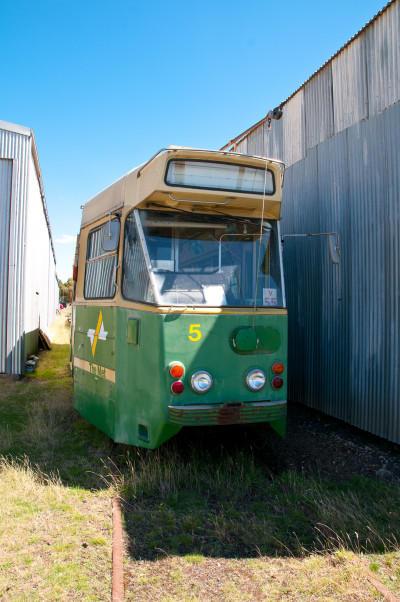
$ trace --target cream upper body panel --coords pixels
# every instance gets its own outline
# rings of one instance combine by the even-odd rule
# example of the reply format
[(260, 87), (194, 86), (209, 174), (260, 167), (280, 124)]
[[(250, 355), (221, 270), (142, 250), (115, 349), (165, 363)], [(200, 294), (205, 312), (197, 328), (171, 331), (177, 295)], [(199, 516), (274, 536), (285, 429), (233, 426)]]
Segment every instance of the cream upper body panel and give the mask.
[[(283, 167), (281, 162), (264, 158), (233, 153), (192, 149), (171, 148), (156, 156), (146, 163), (134, 169), (87, 202), (83, 209), (82, 227), (88, 226), (112, 212), (124, 209), (123, 214), (134, 208), (149, 208), (153, 207), (171, 209), (181, 207), (188, 211), (199, 211), (213, 213), (220, 205), (223, 212), (229, 215), (245, 215), (270, 219), (280, 219), (281, 201), (281, 188), (283, 176)], [(182, 159), (224, 163), (267, 169), (273, 173), (275, 185), (273, 194), (255, 194), (244, 192), (213, 189), (193, 188), (167, 184), (165, 178), (168, 162), (172, 159)]]

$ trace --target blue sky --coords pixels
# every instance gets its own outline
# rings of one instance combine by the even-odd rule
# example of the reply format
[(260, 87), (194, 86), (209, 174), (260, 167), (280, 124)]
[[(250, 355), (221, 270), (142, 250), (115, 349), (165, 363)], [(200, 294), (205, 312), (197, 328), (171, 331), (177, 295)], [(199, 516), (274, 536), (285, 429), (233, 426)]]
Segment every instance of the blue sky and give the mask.
[(35, 133), (56, 253), (58, 276), (64, 281), (71, 276), (76, 234), (79, 230), (82, 205), (91, 197), (160, 149), (171, 144), (217, 149), (265, 116), (268, 111), (284, 100), (376, 14), (386, 3), (373, 0), (341, 0), (323, 2), (315, 0), (270, 2), (257, 0), (171, 1), (101, 0), (0, 0), (0, 119), (32, 128)]

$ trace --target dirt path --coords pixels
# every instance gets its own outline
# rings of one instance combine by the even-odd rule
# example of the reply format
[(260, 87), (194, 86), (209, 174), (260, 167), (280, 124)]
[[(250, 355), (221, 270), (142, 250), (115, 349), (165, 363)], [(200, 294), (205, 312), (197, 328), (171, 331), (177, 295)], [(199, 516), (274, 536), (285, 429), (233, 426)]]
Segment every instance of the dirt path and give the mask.
[(70, 344), (70, 329), (68, 321), (68, 317), (71, 313), (72, 310), (71, 305), (64, 309), (60, 309), (60, 314), (56, 316), (47, 334), (50, 336), (51, 343), (58, 344)]

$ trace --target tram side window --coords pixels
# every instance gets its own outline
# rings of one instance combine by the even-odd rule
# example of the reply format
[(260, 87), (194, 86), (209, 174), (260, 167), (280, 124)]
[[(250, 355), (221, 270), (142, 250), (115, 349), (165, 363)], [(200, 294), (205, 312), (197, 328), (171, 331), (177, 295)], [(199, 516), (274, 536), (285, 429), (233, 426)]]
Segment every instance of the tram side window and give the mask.
[(122, 294), (124, 298), (132, 300), (154, 303), (155, 301), (154, 293), (151, 285), (148, 272), (142, 247), (138, 233), (134, 215), (132, 211), (127, 217), (125, 225), (124, 254), (122, 285)]
[(116, 289), (115, 282), (117, 259), (117, 251), (107, 252), (103, 250), (103, 242), (105, 230), (107, 223), (102, 226), (90, 232), (88, 236), (84, 292), (84, 298), (89, 299), (110, 298), (114, 297)]

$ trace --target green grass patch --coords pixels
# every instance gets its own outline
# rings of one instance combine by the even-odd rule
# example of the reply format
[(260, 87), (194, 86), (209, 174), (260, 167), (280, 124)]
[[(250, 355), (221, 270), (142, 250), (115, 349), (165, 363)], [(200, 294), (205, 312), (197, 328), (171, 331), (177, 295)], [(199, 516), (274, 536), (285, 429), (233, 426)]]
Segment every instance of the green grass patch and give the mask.
[(53, 379), (66, 377), (70, 377), (70, 345), (52, 344), (51, 350), (42, 350), (40, 353), (38, 366), (34, 372), (26, 374), (26, 378), (33, 379)]

